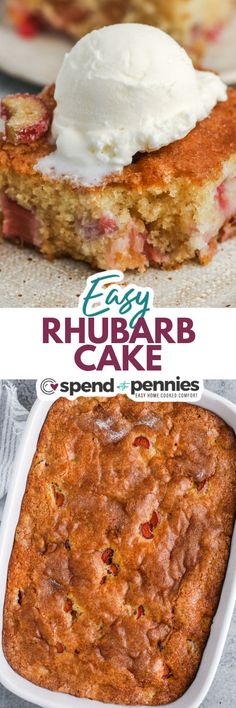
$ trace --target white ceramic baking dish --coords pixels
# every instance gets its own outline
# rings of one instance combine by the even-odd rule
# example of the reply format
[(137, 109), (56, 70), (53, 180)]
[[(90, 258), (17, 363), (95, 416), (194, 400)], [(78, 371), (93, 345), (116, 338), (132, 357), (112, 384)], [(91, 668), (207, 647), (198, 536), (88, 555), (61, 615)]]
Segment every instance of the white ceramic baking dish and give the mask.
[[(28, 473), (37, 443), (38, 436), (48, 411), (52, 403), (37, 401), (34, 405), (28, 419), (23, 437), (17, 457), (13, 476), (3, 516), (0, 539), (0, 635), (2, 638), (2, 621), (8, 564), (12, 548)], [(232, 541), (231, 552), (220, 601), (212, 626), (211, 631), (196, 678), (185, 694), (179, 699), (173, 703), (169, 704), (169, 708), (198, 708), (204, 699), (210, 687), (216, 672), (221, 656), (227, 635), (236, 599), (236, 569), (235, 565), (236, 541), (236, 528)], [(0, 680), (5, 687), (20, 697), (45, 708), (100, 708), (104, 708), (104, 704), (86, 699), (78, 698), (40, 688), (23, 678), (13, 671), (4, 656), (1, 638), (0, 643)], [(198, 404), (216, 413), (236, 431), (236, 406), (225, 399), (208, 391), (204, 390), (201, 400)]]

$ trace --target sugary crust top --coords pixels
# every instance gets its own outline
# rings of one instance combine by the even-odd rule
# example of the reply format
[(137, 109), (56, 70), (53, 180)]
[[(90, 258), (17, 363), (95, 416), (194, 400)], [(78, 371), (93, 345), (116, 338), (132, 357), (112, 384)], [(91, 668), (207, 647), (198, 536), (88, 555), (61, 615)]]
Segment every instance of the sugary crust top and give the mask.
[(165, 704), (181, 695), (192, 681), (197, 670), (217, 606), (228, 558), (236, 504), (235, 476), (236, 454), (235, 436), (229, 427), (214, 414), (199, 407), (178, 403), (135, 403), (122, 395), (111, 399), (78, 399), (73, 402), (61, 398), (53, 405), (42, 429), (29, 475), (9, 569), (4, 615), (4, 649), (7, 660), (17, 672), (36, 684), (58, 691), (118, 704)]
[[(213, 110), (208, 118), (202, 121), (183, 139), (178, 141), (151, 154), (141, 154), (137, 156), (132, 164), (124, 169), (121, 174), (114, 175), (103, 182), (102, 188), (118, 186), (141, 191), (146, 188), (158, 187), (163, 188), (174, 179), (183, 178), (197, 184), (213, 179), (222, 167), (222, 163), (236, 153), (236, 90), (229, 88), (227, 101), (219, 103)], [(48, 178), (33, 171), (33, 167), (42, 156), (49, 154), (52, 150), (47, 138), (38, 141), (29, 146), (25, 145), (14, 147), (7, 146), (0, 150), (0, 166), (28, 175), (36, 175), (47, 182)], [(76, 187), (68, 183), (69, 188), (89, 191), (83, 187)], [(48, 109), (52, 110), (52, 102), (50, 98)], [(102, 187), (96, 187), (88, 190), (97, 191)], [(47, 92), (44, 92), (44, 100), (47, 100)]]

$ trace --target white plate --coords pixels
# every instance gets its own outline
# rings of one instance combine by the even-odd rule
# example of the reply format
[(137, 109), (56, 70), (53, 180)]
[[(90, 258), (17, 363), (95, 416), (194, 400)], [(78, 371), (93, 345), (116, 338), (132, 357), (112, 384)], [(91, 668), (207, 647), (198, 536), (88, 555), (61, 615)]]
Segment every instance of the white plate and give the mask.
[(206, 55), (203, 62), (203, 67), (217, 71), (226, 83), (231, 85), (236, 83), (236, 40), (235, 42), (236, 34), (236, 13), (235, 11), (229, 23), (223, 31), (217, 42), (210, 44)]
[[(0, 68), (14, 76), (41, 85), (52, 83), (55, 79), (63, 59), (64, 53), (70, 49), (74, 42), (71, 40), (59, 35), (48, 33), (43, 34), (33, 39), (26, 40), (16, 35), (16, 33), (4, 24), (3, 13), (2, 9), (2, 26), (0, 26)], [(219, 40), (211, 45), (204, 60), (204, 66), (220, 73), (223, 79), (228, 83), (236, 83), (236, 11), (230, 22), (221, 35)], [(3, 0), (0, 0), (0, 12), (3, 7)]]
[[(17, 524), (29, 469), (37, 444), (38, 436), (46, 416), (52, 404), (36, 401), (29, 416), (15, 463), (15, 467), (4, 512), (0, 537), (0, 566), (1, 570), (0, 585), (0, 636), (2, 636), (3, 609), (6, 585), (8, 564), (12, 549)], [(236, 598), (236, 571), (234, 558), (236, 551), (236, 528), (232, 540), (230, 557), (218, 609), (213, 622), (210, 634), (197, 675), (187, 692), (179, 699), (173, 703), (168, 704), (168, 708), (199, 708), (209, 689), (216, 673), (228, 632)], [(22, 698), (32, 702), (44, 708), (104, 708), (104, 704), (86, 699), (82, 699), (40, 688), (18, 675), (10, 666), (5, 658), (2, 647), (2, 642), (0, 638), (0, 680), (6, 688)], [(205, 390), (200, 401), (201, 406), (216, 413), (236, 431), (236, 406), (225, 399), (217, 395)]]
[(32, 39), (23, 39), (2, 22), (0, 29), (0, 69), (16, 78), (21, 79), (43, 86), (54, 82), (60, 67), (62, 63), (65, 52), (70, 50), (74, 43), (55, 34), (42, 34)]
[(70, 50), (73, 45), (73, 41), (55, 33), (43, 33), (32, 39), (24, 39), (17, 35), (13, 29), (6, 24), (4, 16), (4, 0), (0, 0), (0, 69), (16, 78), (21, 79), (43, 86), (54, 82), (66, 51)]

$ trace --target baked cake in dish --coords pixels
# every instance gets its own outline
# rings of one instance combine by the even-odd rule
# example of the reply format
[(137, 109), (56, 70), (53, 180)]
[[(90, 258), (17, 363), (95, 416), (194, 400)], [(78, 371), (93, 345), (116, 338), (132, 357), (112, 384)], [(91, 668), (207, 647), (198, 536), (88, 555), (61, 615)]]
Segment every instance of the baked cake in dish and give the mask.
[(208, 0), (204, 2), (200, 0), (150, 0), (146, 2), (142, 0), (114, 0), (110, 2), (106, 0), (8, 0), (8, 6), (10, 17), (18, 30), (24, 37), (32, 37), (38, 32), (43, 24), (65, 32), (77, 39), (94, 29), (113, 23), (128, 22), (146, 23), (159, 27), (170, 34), (196, 58), (201, 57), (206, 48), (207, 44), (216, 40), (222, 28), (229, 18), (232, 8), (233, 0)]
[(33, 245), (49, 258), (64, 255), (87, 262), (101, 269), (111, 268), (144, 270), (148, 265), (169, 269), (195, 258), (202, 264), (208, 263), (217, 249), (217, 243), (236, 234), (236, 91), (229, 88), (227, 101), (218, 103), (208, 118), (202, 121), (184, 138), (152, 153), (137, 154), (132, 163), (120, 173), (106, 178), (98, 187), (85, 187), (61, 178), (55, 179), (35, 170), (36, 163), (55, 149), (50, 140), (50, 125), (55, 104), (52, 88), (45, 90), (40, 96), (18, 95), (2, 99), (2, 144), (0, 148), (0, 176), (2, 232), (4, 238)]
[(5, 602), (3, 637), (5, 657), (15, 671), (33, 683), (52, 690), (111, 703), (156, 705), (165, 704), (181, 696), (195, 677), (218, 604), (229, 555), (236, 505), (236, 446), (234, 433), (218, 416), (197, 406), (180, 403), (134, 403), (123, 395), (111, 399), (92, 398), (69, 401), (61, 398), (52, 406), (42, 429), (28, 478), (9, 567)]

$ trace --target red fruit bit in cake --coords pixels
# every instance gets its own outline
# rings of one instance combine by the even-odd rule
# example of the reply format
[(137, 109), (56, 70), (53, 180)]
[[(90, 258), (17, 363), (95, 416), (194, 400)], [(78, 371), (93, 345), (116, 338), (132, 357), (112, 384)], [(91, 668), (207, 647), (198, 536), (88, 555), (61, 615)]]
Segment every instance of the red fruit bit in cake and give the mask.
[(42, 23), (39, 18), (34, 14), (25, 10), (21, 5), (21, 0), (16, 1), (12, 0), (9, 0), (8, 5), (8, 12), (11, 19), (17, 31), (22, 37), (27, 38), (32, 38), (36, 36), (39, 32), (42, 26)]
[(95, 240), (100, 237), (114, 233), (118, 227), (117, 222), (113, 218), (105, 214), (98, 219), (92, 219), (89, 221), (82, 219), (77, 221), (78, 228), (82, 233), (82, 237), (86, 240)]
[(144, 436), (139, 436), (136, 438), (135, 439), (133, 443), (133, 446), (137, 447), (141, 447), (147, 449), (149, 449), (150, 445), (150, 441)]
[(192, 41), (195, 41), (199, 39), (202, 35), (202, 26), (198, 23), (196, 23), (192, 26), (191, 31), (191, 35)]
[(141, 233), (133, 223), (132, 225), (129, 232), (129, 247), (137, 253), (143, 253), (147, 232), (142, 232)]
[(103, 215), (99, 220), (101, 230), (102, 229), (103, 234), (112, 233), (117, 229), (117, 223), (115, 219), (107, 215)]
[(63, 506), (65, 499), (64, 495), (60, 492), (56, 492), (55, 494), (55, 498), (57, 506), (59, 507)]
[(73, 607), (73, 606), (72, 602), (68, 597), (65, 602), (64, 609), (65, 612), (68, 613), (72, 611)]
[(44, 135), (48, 130), (50, 122), (50, 117), (47, 108), (41, 99), (37, 96), (26, 94), (17, 94), (13, 95), (9, 95), (3, 98), (0, 105), (1, 109), (0, 115), (5, 121), (5, 134), (4, 139), (11, 144), (16, 145), (23, 143), (27, 144), (36, 141)]
[(159, 523), (159, 517), (156, 511), (153, 511), (151, 517), (149, 521), (142, 524), (140, 528), (142, 536), (146, 539), (151, 539), (154, 537), (153, 533), (153, 529), (155, 529)]
[(173, 676), (173, 674), (171, 669), (167, 664), (164, 666), (164, 670), (162, 676), (163, 679), (168, 679)]
[(19, 590), (18, 593), (18, 603), (21, 607), (22, 604), (23, 596), (23, 591)]
[(159, 518), (157, 512), (153, 511), (149, 524), (151, 529), (152, 529), (156, 528), (159, 522)]
[(154, 246), (153, 245), (146, 242), (144, 251), (147, 258), (149, 262), (151, 262), (156, 263), (161, 265), (162, 264), (167, 260), (168, 256), (168, 254), (162, 252), (158, 247)]
[(41, 27), (41, 23), (38, 18), (33, 15), (27, 14), (29, 15), (24, 15), (16, 21), (16, 29), (19, 35), (27, 39), (31, 39), (35, 37), (40, 33)]
[(210, 28), (206, 30), (204, 28), (200, 23), (196, 23), (192, 26), (191, 31), (191, 38), (193, 42), (198, 40), (200, 39), (204, 39), (210, 42), (214, 42), (218, 40), (223, 28), (223, 24), (222, 23), (218, 23), (214, 25)]
[(138, 619), (144, 615), (145, 613), (145, 611), (143, 605), (140, 605), (137, 609), (137, 619)]
[(65, 649), (64, 645), (60, 642), (57, 642), (56, 647), (57, 654), (58, 653), (63, 653)]
[(223, 211), (227, 211), (229, 207), (229, 203), (226, 191), (226, 186), (224, 182), (221, 184), (217, 186), (215, 198), (217, 200), (220, 207)]
[(146, 522), (142, 524), (140, 528), (142, 536), (146, 539), (152, 539), (154, 536), (151, 529), (150, 524), (149, 522)]
[(198, 483), (197, 484), (197, 488), (198, 492), (202, 491), (205, 486), (206, 482), (206, 480), (203, 481)]
[(104, 550), (101, 556), (102, 560), (105, 564), (111, 564), (112, 560), (112, 559), (114, 552), (112, 548), (108, 548)]
[(214, 25), (209, 29), (204, 32), (204, 35), (209, 42), (216, 42), (219, 38), (223, 28), (223, 24), (222, 23), (218, 23)]
[(220, 233), (219, 241), (222, 243), (231, 238), (236, 237), (236, 215), (232, 217), (224, 224), (224, 225), (221, 230)]
[(108, 568), (107, 572), (112, 575), (115, 576), (118, 574), (119, 570), (119, 568), (117, 564), (111, 563)]
[(62, 507), (64, 503), (65, 499), (65, 495), (59, 490), (55, 484), (52, 484), (52, 488), (56, 504), (58, 507)]
[(39, 222), (33, 211), (24, 208), (11, 199), (4, 193), (1, 198), (1, 204), (3, 216), (2, 231), (4, 237), (10, 240), (18, 237), (22, 243), (25, 243), (30, 245), (39, 246), (40, 244)]

